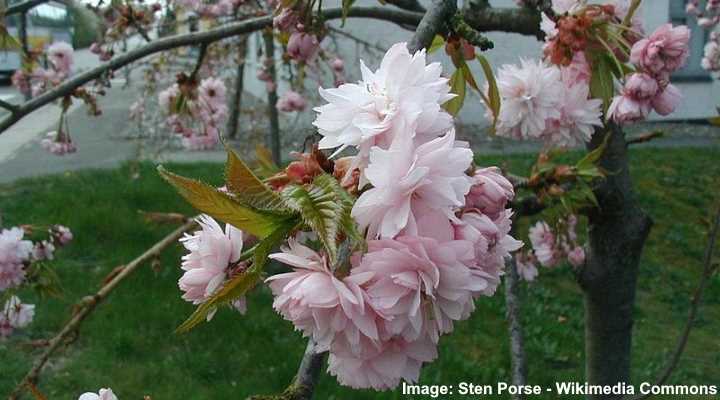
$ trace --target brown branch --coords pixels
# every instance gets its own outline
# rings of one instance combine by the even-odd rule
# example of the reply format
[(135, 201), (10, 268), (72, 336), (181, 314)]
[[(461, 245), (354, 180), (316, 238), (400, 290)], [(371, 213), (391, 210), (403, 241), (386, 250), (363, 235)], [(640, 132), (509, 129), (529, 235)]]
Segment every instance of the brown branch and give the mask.
[(141, 255), (126, 265), (109, 281), (102, 286), (95, 294), (85, 297), (78, 306), (70, 319), (54, 337), (48, 341), (47, 347), (36, 360), (31, 368), (9, 396), (7, 400), (17, 400), (24, 389), (31, 388), (36, 385), (43, 368), (56, 350), (77, 332), (82, 322), (95, 310), (99, 303), (106, 299), (113, 290), (128, 276), (147, 261), (156, 257), (165, 249), (176, 242), (186, 232), (196, 226), (195, 220), (190, 220), (155, 244)]
[(540, 28), (541, 17), (539, 11), (528, 8), (499, 8), (487, 7), (485, 3), (476, 1), (468, 1), (462, 11), (463, 20), (473, 28), (480, 32), (497, 31), (522, 34), (542, 38), (543, 34)]
[[(682, 355), (686, 347), (692, 329), (698, 314), (702, 298), (703, 293), (716, 268), (713, 264), (713, 255), (720, 228), (720, 204), (719, 204), (710, 230), (708, 234), (708, 240), (704, 255), (703, 269), (699, 284), (694, 293), (691, 303), (686, 323), (682, 333), (678, 340), (676, 347), (667, 365), (655, 382), (656, 386), (663, 385), (670, 377), (679, 364)], [(633, 400), (640, 400), (648, 398), (653, 394), (646, 394), (630, 398)]]

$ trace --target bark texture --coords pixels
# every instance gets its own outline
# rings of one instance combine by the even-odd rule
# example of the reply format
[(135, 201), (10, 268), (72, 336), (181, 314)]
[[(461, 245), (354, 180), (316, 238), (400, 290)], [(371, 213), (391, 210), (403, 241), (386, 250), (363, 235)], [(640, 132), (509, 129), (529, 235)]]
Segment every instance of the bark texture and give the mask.
[[(598, 164), (607, 171), (607, 177), (594, 191), (600, 206), (589, 213), (589, 249), (585, 266), (578, 274), (579, 282), (584, 292), (585, 314), (586, 380), (592, 385), (612, 385), (622, 382), (629, 383), (630, 378), (633, 313), (639, 264), (645, 241), (653, 222), (637, 203), (630, 174), (627, 144), (622, 130), (611, 125), (606, 132), (597, 131), (589, 145), (591, 150), (602, 146), (606, 141), (606, 147)], [(589, 395), (590, 399), (613, 399), (619, 397), (610, 395)]]
[[(505, 284), (506, 316), (509, 331), (512, 379), (512, 385), (522, 386), (527, 384), (527, 366), (520, 307), (521, 303), (518, 291), (519, 276), (517, 270), (515, 259), (514, 258), (507, 262), (507, 273), (504, 280)], [(523, 400), (527, 397), (522, 394), (517, 394), (512, 396), (514, 400)]]
[(273, 160), (276, 165), (281, 165), (281, 147), (280, 138), (279, 117), (276, 105), (278, 100), (277, 91), (277, 74), (274, 61), (275, 45), (272, 31), (266, 30), (263, 35), (265, 47), (265, 59), (267, 63), (268, 72), (271, 78), (271, 82), (274, 87), (273, 90), (268, 90), (267, 100), (268, 104), (269, 134), (267, 144), (271, 151)]

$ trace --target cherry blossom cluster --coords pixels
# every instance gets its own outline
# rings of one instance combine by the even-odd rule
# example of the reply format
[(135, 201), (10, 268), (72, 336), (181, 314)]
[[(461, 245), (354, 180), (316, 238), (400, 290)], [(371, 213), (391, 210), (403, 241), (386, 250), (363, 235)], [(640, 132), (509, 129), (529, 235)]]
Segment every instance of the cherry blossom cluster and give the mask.
[[(597, 5), (578, 0), (553, 0), (554, 18), (542, 13), (541, 29), (545, 32), (544, 61), (521, 60), (520, 66), (505, 65), (498, 71), (497, 80), (502, 106), (496, 121), (498, 135), (518, 139), (539, 139), (551, 146), (568, 147), (581, 145), (589, 140), (595, 127), (602, 125), (603, 102), (596, 93), (591, 93), (590, 84), (593, 79), (613, 83), (616, 77), (625, 83), (619, 95), (614, 97), (606, 116), (620, 123), (646, 119), (652, 109), (662, 115), (669, 115), (677, 106), (681, 97), (678, 89), (669, 82), (670, 74), (683, 66), (688, 56), (689, 31), (686, 26), (673, 27), (669, 24), (661, 27), (646, 38), (640, 20), (634, 15), (628, 18), (629, 2), (620, 0), (610, 4)], [(615, 72), (594, 68), (601, 61)], [(592, 76), (601, 72), (608, 76)]]
[(60, 156), (77, 152), (77, 148), (65, 127), (61, 124), (58, 130), (49, 132), (46, 135), (40, 142), (43, 149), (53, 154)]
[(698, 0), (689, 0), (686, 5), (686, 10), (689, 15), (697, 18), (697, 23), (706, 29), (715, 29), (710, 34), (704, 49), (704, 56), (701, 62), (702, 67), (716, 75), (720, 74), (720, 33), (716, 29), (720, 24), (720, 1), (716, 0), (707, 0), (704, 10)]
[(10, 294), (0, 311), (0, 338), (9, 336), (16, 329), (24, 328), (32, 322), (35, 305), (22, 303), (18, 297), (12, 294), (14, 290), (27, 282), (33, 264), (39, 262), (53, 259), (56, 248), (66, 245), (73, 239), (72, 233), (68, 228), (61, 225), (54, 225), (47, 230), (47, 238), (34, 242), (25, 238), (26, 230), (31, 231), (32, 227), (15, 227), (0, 230), (0, 299), (6, 294)]
[(538, 274), (537, 264), (547, 268), (557, 267), (563, 260), (567, 260), (573, 267), (580, 268), (585, 262), (585, 249), (579, 243), (576, 231), (577, 219), (576, 215), (571, 215), (566, 218), (560, 219), (553, 229), (546, 221), (540, 221), (530, 228), (529, 237), (533, 250), (517, 253), (515, 257), (516, 265), (519, 276), (524, 280), (529, 282), (534, 280)]
[(630, 62), (635, 66), (635, 71), (625, 77), (625, 83), (620, 94), (614, 98), (608, 110), (608, 117), (612, 118), (615, 122), (622, 123), (644, 120), (652, 110), (663, 116), (668, 115), (675, 111), (682, 98), (682, 94), (678, 88), (670, 83), (670, 75), (684, 66), (689, 55), (689, 46), (690, 30), (685, 26), (674, 27), (670, 24), (664, 24), (649, 36), (638, 41), (633, 45), (630, 55)]
[(323, 138), (319, 145), (324, 148), (353, 148), (359, 153), (344, 163), (345, 176), (339, 178), (357, 182), (361, 193), (352, 210), (352, 216), (367, 236), (367, 253), (354, 255), (349, 266), (329, 264), (328, 256), (297, 237), (289, 239), (282, 251), (269, 257), (292, 267), (292, 272), (271, 276), (267, 281), (275, 297), (274, 308), (298, 329), (315, 341), (319, 350), (330, 352), (328, 370), (341, 384), (356, 388), (388, 389), (397, 386), (401, 379), (416, 382), (422, 365), (436, 359), (439, 336), (452, 332), (454, 323), (469, 318), (474, 308), (474, 299), (494, 294), (504, 270), (504, 260), (523, 244), (509, 236), (512, 212), (505, 207), (514, 194), (512, 186), (495, 168), (478, 169), (469, 176), (473, 155), (466, 143), (456, 141), (452, 118), (439, 107), (452, 96), (439, 64), (426, 64), (424, 50), (410, 55), (404, 43), (398, 43), (387, 52), (378, 70), (372, 71), (362, 64), (363, 80), (355, 84), (344, 84), (335, 89), (321, 89), (321, 96), (330, 103), (317, 108), (318, 115), (315, 124)]
[(47, 48), (46, 54), (49, 62), (49, 69), (41, 68), (39, 62), (32, 63), (33, 67), (29, 72), (21, 68), (14, 73), (11, 79), (14, 86), (23, 94), (37, 96), (61, 83), (71, 75), (74, 56), (74, 51), (71, 45), (65, 42), (55, 42)]
[(219, 141), (219, 130), (227, 117), (226, 90), (224, 82), (219, 78), (209, 77), (196, 84), (194, 80), (181, 74), (178, 82), (158, 93), (158, 100), (161, 110), (167, 114), (166, 124), (171, 128), (173, 132), (181, 136), (183, 146), (190, 150), (204, 150), (214, 148)]

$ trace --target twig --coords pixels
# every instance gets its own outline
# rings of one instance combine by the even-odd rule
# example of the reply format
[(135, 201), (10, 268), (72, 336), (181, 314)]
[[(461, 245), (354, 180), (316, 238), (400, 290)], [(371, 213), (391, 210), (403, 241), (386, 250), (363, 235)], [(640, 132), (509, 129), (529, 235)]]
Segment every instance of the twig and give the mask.
[(194, 68), (190, 76), (192, 81), (196, 78), (198, 73), (202, 66), (208, 49), (209, 44), (207, 43), (202, 43), (200, 46), (198, 57)]
[(18, 106), (5, 101), (0, 99), (0, 107), (1, 107), (13, 113), (17, 112)]
[(633, 138), (628, 138), (626, 142), (628, 146), (632, 145), (637, 144), (648, 142), (654, 139), (664, 137), (664, 131), (651, 131), (653, 132), (648, 132), (632, 137)]
[[(719, 204), (708, 236), (708, 240), (704, 255), (704, 265), (699, 284), (694, 293), (691, 303), (686, 324), (681, 335), (678, 340), (676, 347), (665, 369), (655, 382), (656, 386), (662, 385), (668, 380), (679, 363), (681, 357), (686, 347), (692, 329), (698, 313), (703, 293), (710, 279), (715, 271), (715, 267), (712, 262), (715, 245), (720, 229), (720, 204)], [(653, 394), (645, 394), (630, 398), (633, 400), (640, 400), (648, 398)]]
[(112, 291), (128, 276), (144, 263), (160, 254), (164, 249), (175, 243), (184, 233), (196, 226), (195, 220), (190, 220), (155, 244), (141, 255), (123, 267), (121, 271), (105, 284), (93, 295), (85, 297), (78, 306), (73, 316), (55, 336), (48, 341), (48, 346), (36, 360), (31, 368), (9, 396), (7, 400), (17, 400), (24, 389), (34, 387), (37, 383), (40, 373), (49, 359), (62, 344), (78, 330), (81, 324)]
[(352, 34), (341, 29), (339, 29), (333, 26), (329, 26), (329, 30), (335, 34), (343, 36), (356, 42), (364, 46), (383, 53), (387, 50), (386, 49), (378, 45), (358, 37)]
[[(517, 284), (519, 280), (515, 259), (513, 257), (507, 264), (507, 273), (505, 277), (505, 286), (506, 316), (508, 323), (508, 327), (510, 338), (510, 347), (512, 378), (513, 385), (520, 386), (526, 385), (527, 379), (527, 366), (522, 325), (520, 317), (520, 301)], [(514, 400), (520, 400), (524, 399), (524, 395), (516, 394)]]

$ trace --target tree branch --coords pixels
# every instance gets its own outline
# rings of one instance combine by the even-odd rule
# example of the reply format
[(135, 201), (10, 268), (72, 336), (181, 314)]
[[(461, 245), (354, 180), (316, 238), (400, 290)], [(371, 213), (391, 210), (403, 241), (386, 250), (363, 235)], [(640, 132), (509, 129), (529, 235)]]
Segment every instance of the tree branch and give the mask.
[[(0, 134), (28, 114), (53, 101), (73, 93), (75, 89), (102, 76), (109, 71), (113, 71), (133, 62), (155, 53), (179, 47), (209, 43), (229, 37), (256, 31), (272, 25), (272, 16), (263, 16), (229, 24), (206, 31), (172, 36), (154, 41), (144, 46), (119, 55), (111, 60), (97, 67), (75, 76), (51, 90), (20, 105), (14, 113), (0, 121)], [(406, 11), (377, 7), (361, 7), (349, 9), (348, 17), (380, 19), (401, 24), (415, 25), (421, 20), (421, 14)], [(326, 20), (342, 18), (342, 8), (331, 8), (323, 11), (323, 15)]]
[(147, 261), (157, 256), (166, 248), (175, 243), (186, 232), (195, 227), (196, 223), (193, 218), (158, 242), (138, 257), (127, 264), (94, 294), (84, 298), (69, 321), (65, 325), (53, 338), (48, 341), (48, 346), (36, 360), (31, 368), (9, 396), (7, 400), (17, 400), (25, 388), (34, 387), (44, 366), (59, 347), (78, 330), (81, 324), (112, 291), (128, 276)]
[[(522, 324), (520, 317), (520, 299), (518, 295), (518, 289), (517, 285), (519, 280), (515, 259), (513, 257), (507, 264), (507, 273), (504, 280), (505, 284), (506, 316), (510, 339), (510, 347), (512, 378), (513, 385), (520, 386), (526, 385), (527, 379), (527, 367)], [(525, 399), (523, 395), (518, 394), (513, 397), (516, 400), (520, 400)]]
[(17, 112), (18, 108), (18, 106), (5, 101), (0, 99), (0, 107), (5, 109), (13, 113)]
[[(686, 324), (681, 335), (678, 339), (676, 347), (665, 369), (655, 382), (657, 386), (662, 385), (668, 380), (679, 363), (681, 357), (686, 347), (689, 337), (697, 316), (703, 293), (716, 268), (713, 264), (713, 255), (720, 228), (720, 204), (719, 204), (710, 230), (708, 234), (708, 240), (704, 255), (703, 269), (699, 284), (694, 293), (691, 303)], [(640, 400), (648, 398), (653, 394), (646, 394), (631, 398), (634, 400)]]
[(540, 28), (541, 17), (538, 11), (524, 7), (522, 8), (499, 8), (487, 7), (484, 3), (476, 1), (468, 1), (462, 11), (462, 15), (465, 22), (473, 28), (481, 32), (496, 31), (513, 33), (534, 36), (540, 39), (544, 36)]
[(419, 23), (415, 33), (407, 45), (410, 53), (414, 53), (422, 49), (428, 48), (432, 42), (436, 34), (447, 31), (447, 25), (457, 11), (456, 0), (433, 0), (432, 4)]

